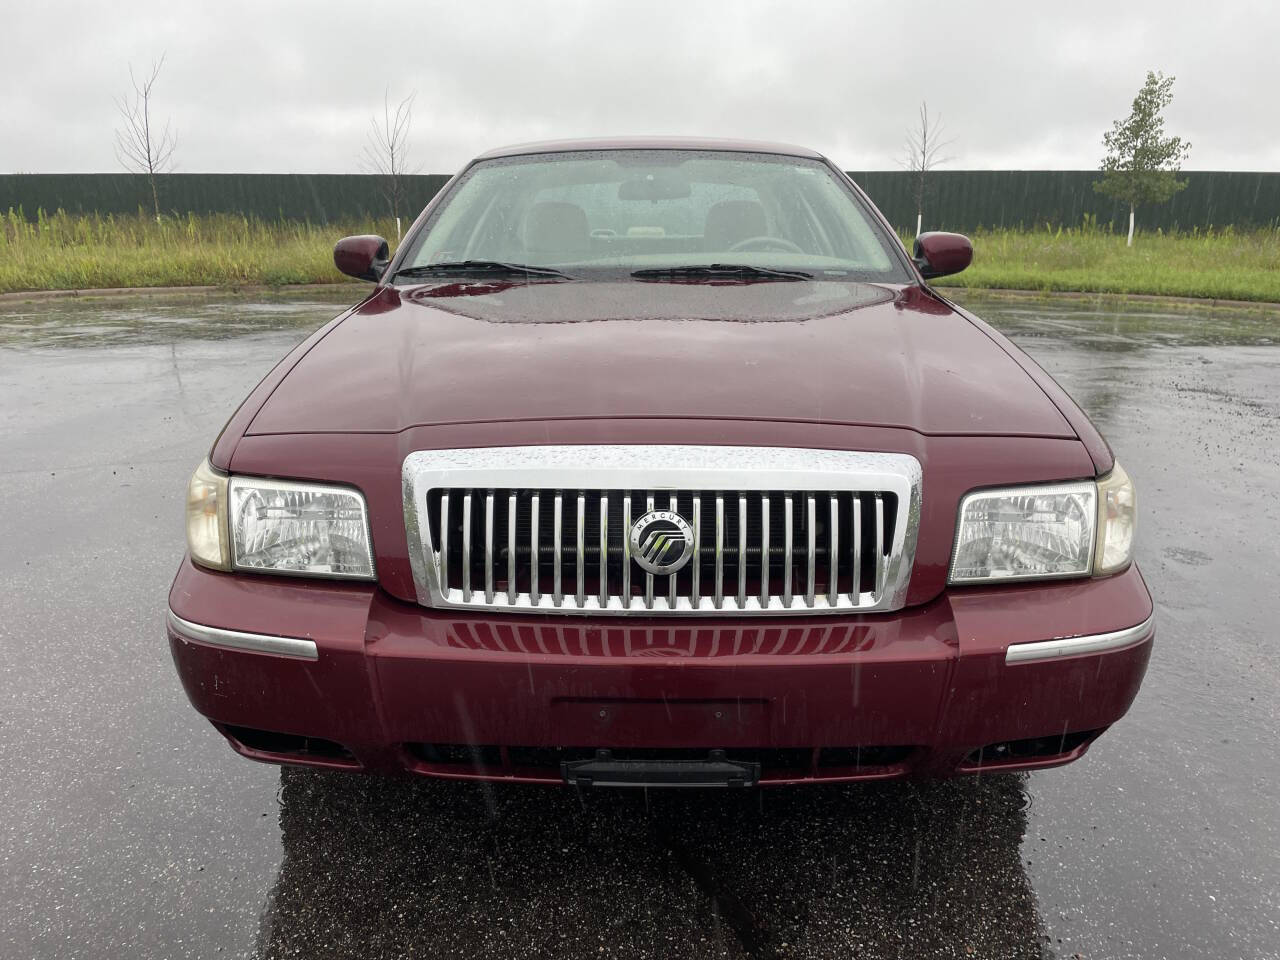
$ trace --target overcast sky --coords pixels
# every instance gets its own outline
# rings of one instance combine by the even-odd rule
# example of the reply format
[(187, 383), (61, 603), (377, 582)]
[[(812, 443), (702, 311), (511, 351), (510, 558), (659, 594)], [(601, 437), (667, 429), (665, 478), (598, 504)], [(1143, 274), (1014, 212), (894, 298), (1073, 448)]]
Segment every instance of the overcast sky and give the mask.
[(387, 87), (393, 99), (417, 91), (410, 156), (422, 172), (452, 172), (473, 155), (494, 146), (537, 139), (620, 134), (685, 134), (780, 140), (815, 147), (847, 169), (895, 169), (921, 99), (940, 115), (952, 143), (950, 168), (1092, 168), (1099, 162), (1103, 129), (1127, 110), (1148, 68), (1177, 75), (1167, 128), (1194, 143), (1187, 169), (1280, 170), (1280, 82), (1276, 79), (1280, 2), (990, 2), (779, 3), (682, 0), (421, 3), (238, 2), (0, 0), (5, 39), (0, 57), (0, 172), (119, 171), (112, 147), (116, 96), (129, 90), (128, 64), (139, 70), (166, 53), (155, 102), (156, 116), (170, 118), (178, 134), (175, 170), (190, 172), (359, 172), (362, 142)]

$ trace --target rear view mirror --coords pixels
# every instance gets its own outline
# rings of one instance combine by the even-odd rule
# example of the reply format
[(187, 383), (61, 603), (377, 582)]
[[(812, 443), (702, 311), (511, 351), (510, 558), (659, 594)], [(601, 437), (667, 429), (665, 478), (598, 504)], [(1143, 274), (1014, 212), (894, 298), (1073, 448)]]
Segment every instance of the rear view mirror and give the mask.
[(623, 181), (619, 186), (618, 199), (628, 201), (654, 201), (688, 198), (692, 193), (690, 183), (675, 170), (655, 170), (634, 179)]
[(386, 240), (375, 235), (346, 236), (335, 245), (333, 255), (335, 266), (343, 273), (358, 279), (378, 282), (389, 264), (389, 248)]
[(973, 252), (971, 242), (965, 235), (942, 232), (927, 232), (921, 234), (916, 238), (913, 251), (913, 259), (925, 280), (953, 274), (963, 271), (971, 264)]

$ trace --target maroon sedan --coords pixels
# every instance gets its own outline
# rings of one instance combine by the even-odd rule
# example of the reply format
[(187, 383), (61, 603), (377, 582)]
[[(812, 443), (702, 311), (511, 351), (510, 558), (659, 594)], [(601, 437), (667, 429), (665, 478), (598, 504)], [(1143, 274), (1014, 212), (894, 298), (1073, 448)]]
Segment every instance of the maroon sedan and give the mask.
[(370, 294), (291, 351), (240, 406), (191, 480), (187, 504), (188, 551), (169, 595), (169, 644), (188, 697), (240, 753), (257, 760), (450, 777), (602, 785), (742, 785), (851, 780), (1051, 766), (1075, 759), (1130, 707), (1145, 671), (1154, 636), (1152, 600), (1134, 563), (1135, 488), (1095, 428), (1061, 388), (1008, 340), (928, 286), (930, 278), (964, 269), (972, 252), (963, 236), (921, 235), (911, 257), (860, 189), (821, 155), (789, 146), (727, 141), (636, 140), (526, 145), (486, 154), (468, 165), (426, 208), (393, 258), (381, 237), (347, 237), (334, 250), (339, 269), (374, 283)]

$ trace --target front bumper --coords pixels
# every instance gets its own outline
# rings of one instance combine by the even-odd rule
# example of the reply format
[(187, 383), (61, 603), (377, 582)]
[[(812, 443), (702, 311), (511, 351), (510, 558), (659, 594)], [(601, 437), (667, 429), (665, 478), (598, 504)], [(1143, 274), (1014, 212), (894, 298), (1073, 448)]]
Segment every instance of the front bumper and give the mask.
[(761, 783), (849, 780), (1051, 766), (1079, 758), (1095, 736), (1124, 715), (1136, 695), (1154, 642), (1153, 605), (1137, 568), (1100, 580), (950, 590), (929, 604), (887, 615), (667, 620), (444, 613), (399, 601), (373, 586), (208, 572), (186, 560), (171, 589), (167, 636), (188, 698), (241, 753), (260, 760), (451, 777), (561, 783), (561, 764), (606, 747), (618, 754), (672, 759), (720, 750), (761, 763)]

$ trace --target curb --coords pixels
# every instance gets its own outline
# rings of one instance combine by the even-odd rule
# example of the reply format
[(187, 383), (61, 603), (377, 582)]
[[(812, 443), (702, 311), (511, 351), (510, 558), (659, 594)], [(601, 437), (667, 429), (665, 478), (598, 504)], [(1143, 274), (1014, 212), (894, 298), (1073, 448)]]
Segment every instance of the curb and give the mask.
[(362, 283), (337, 282), (333, 283), (234, 285), (164, 286), (43, 290), (35, 290), (0, 293), (0, 303), (65, 299), (155, 296), (192, 296), (230, 294), (253, 294), (332, 290), (365, 290), (370, 286)]
[(963, 298), (964, 294), (974, 294), (996, 298), (1025, 299), (1110, 300), (1140, 302), (1158, 304), (1174, 304), (1213, 308), (1255, 308), (1280, 310), (1280, 302), (1188, 297), (1184, 296), (1093, 291), (1059, 291), (974, 287), (938, 284), (933, 288), (949, 297)]
[[(174, 286), (72, 289), (68, 290), (37, 290), (0, 293), (0, 303), (65, 299), (164, 296), (199, 296), (230, 294), (277, 294), (294, 292), (367, 289), (367, 284), (336, 282), (336, 283)], [(1017, 299), (1108, 300), (1172, 304), (1216, 308), (1280, 310), (1280, 302), (1187, 297), (1170, 295), (1085, 291), (1058, 291), (973, 287), (939, 284), (934, 288), (943, 295), (962, 299), (967, 294)]]

